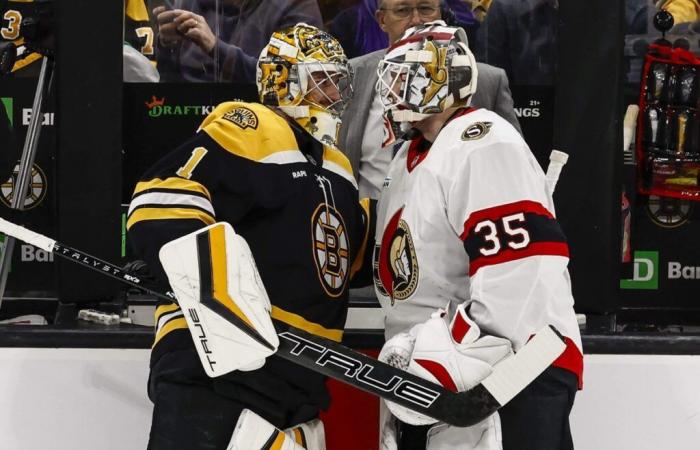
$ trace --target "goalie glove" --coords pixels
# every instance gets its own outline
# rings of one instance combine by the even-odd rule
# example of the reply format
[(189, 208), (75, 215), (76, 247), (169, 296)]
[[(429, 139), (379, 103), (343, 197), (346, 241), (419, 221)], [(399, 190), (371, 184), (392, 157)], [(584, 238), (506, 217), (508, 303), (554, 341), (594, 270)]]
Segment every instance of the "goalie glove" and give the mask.
[(165, 244), (160, 250), (159, 257), (174, 293), (185, 317), (197, 351), (206, 373), (211, 377), (221, 376), (234, 370), (252, 370), (262, 367), (266, 357), (274, 353), (279, 345), (278, 337), (270, 316), (271, 304), (246, 241), (236, 233), (228, 223), (221, 222), (204, 228)]
[[(509, 340), (490, 335), (482, 336), (478, 325), (469, 317), (463, 304), (458, 306), (453, 318), (448, 325), (445, 310), (437, 310), (429, 320), (413, 327), (410, 331), (398, 334), (385, 343), (379, 355), (380, 360), (438, 384), (455, 392), (465, 391), (474, 387), (491, 374), (495, 365), (513, 354)], [(414, 425), (429, 425), (438, 421), (387, 400), (387, 405), (393, 414), (402, 421)]]

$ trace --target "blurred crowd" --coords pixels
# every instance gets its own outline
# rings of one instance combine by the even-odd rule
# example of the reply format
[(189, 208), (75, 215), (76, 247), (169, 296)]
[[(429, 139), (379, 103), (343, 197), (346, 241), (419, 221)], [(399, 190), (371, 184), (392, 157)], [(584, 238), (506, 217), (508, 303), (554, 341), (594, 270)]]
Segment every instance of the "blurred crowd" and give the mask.
[[(462, 26), (467, 33), (471, 47), (479, 61), (504, 69), (511, 84), (524, 85), (551, 85), (556, 69), (556, 45), (559, 0), (125, 0), (125, 81), (176, 81), (252, 83), (255, 77), (255, 62), (260, 51), (273, 31), (301, 22), (324, 28), (339, 40), (350, 59), (389, 47), (387, 28), (393, 22), (412, 20), (431, 8), (439, 8), (440, 16), (450, 24)], [(697, 23), (700, 12), (700, 0), (626, 0), (627, 32), (648, 28), (649, 11), (664, 8), (672, 14), (676, 24)]]
[(278, 29), (301, 22), (325, 28), (339, 40), (349, 58), (358, 57), (389, 46), (387, 27), (403, 22), (417, 20), (428, 11), (439, 10), (437, 14), (450, 24), (462, 26), (467, 33), (471, 47), (479, 60), (503, 68), (511, 81), (527, 84), (550, 84), (555, 68), (555, 47), (558, 1), (553, 0), (298, 0), (125, 0), (125, 42), (130, 49), (125, 49), (125, 81), (173, 81), (250, 83), (254, 80), (256, 58), (271, 33)]

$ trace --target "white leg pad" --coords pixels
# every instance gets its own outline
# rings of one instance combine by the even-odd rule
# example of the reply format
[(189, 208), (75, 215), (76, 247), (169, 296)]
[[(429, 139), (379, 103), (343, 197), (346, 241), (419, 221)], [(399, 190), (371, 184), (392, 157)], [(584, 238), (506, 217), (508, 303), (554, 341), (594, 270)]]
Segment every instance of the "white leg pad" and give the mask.
[(245, 409), (240, 415), (227, 450), (259, 450), (272, 448), (282, 450), (306, 450), (304, 447), (296, 443), (292, 438), (252, 411)]
[(303, 445), (308, 450), (326, 450), (325, 439), (325, 434), (323, 422), (319, 419), (315, 419), (285, 430), (283, 431), (298, 443)]
[(322, 422), (316, 419), (282, 431), (252, 411), (245, 408), (240, 415), (227, 450), (265, 450), (269, 449), (282, 450), (325, 450), (325, 436)]
[(473, 450), (502, 450), (502, 442), (500, 418), (497, 412), (482, 421), (472, 426), (461, 428), (441, 423), (434, 426), (428, 431), (426, 450), (450, 450), (459, 448), (463, 448)]

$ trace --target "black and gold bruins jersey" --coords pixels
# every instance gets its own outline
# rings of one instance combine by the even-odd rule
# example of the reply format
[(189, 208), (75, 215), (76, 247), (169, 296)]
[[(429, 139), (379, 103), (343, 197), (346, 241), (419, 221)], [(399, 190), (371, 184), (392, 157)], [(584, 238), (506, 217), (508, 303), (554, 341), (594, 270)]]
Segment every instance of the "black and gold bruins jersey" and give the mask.
[[(227, 221), (248, 242), (272, 304), (272, 317), (279, 321), (335, 341), (341, 341), (346, 316), (349, 278), (362, 262), (369, 231), (368, 202), (359, 202), (356, 184), (348, 159), (338, 150), (325, 147), (272, 110), (260, 104), (229, 102), (220, 105), (206, 118), (193, 138), (158, 162), (135, 187), (127, 221), (128, 234), (137, 254), (146, 260), (159, 279), (166, 279), (156, 255), (164, 243), (214, 222)], [(305, 392), (303, 402), (324, 406), (328, 400), (322, 376), (277, 358), (269, 358), (263, 369), (251, 372), (234, 372), (225, 376), (249, 388), (270, 401), (269, 395), (288, 397), (288, 391)], [(166, 352), (193, 347), (183, 314), (176, 304), (161, 304), (156, 311), (156, 335), (151, 361), (152, 366)]]
[(37, 17), (37, 7), (33, 0), (8, 0), (5, 2), (0, 2), (0, 37), (0, 41), (11, 41), (17, 49), (18, 57), (11, 70), (12, 74), (24, 76), (33, 76), (38, 75), (40, 64), (32, 64), (42, 58), (41, 54), (28, 50), (25, 41), (22, 30), (22, 22), (25, 17)]
[(137, 50), (147, 58), (155, 63), (155, 33), (150, 21), (147, 7), (144, 0), (125, 0), (124, 28), (124, 41)]

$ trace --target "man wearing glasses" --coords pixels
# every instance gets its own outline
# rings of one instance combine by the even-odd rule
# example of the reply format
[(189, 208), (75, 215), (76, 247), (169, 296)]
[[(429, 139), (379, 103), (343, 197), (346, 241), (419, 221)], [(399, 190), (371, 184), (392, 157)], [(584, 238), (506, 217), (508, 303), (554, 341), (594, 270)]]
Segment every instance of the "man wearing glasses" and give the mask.
[[(345, 109), (338, 147), (349, 157), (355, 175), (358, 180), (361, 197), (378, 198), (392, 154), (391, 145), (383, 149), (384, 137), (383, 111), (382, 105), (374, 89), (377, 79), (376, 69), (386, 52), (386, 48), (351, 60), (350, 63), (355, 72), (353, 98)], [(438, 0), (380, 0), (375, 16), (381, 28), (388, 36), (390, 42), (397, 42), (408, 28), (427, 22), (446, 18), (444, 12), (448, 9)], [(484, 64), (478, 63), (478, 88), (472, 100), (472, 106), (485, 108), (495, 112), (507, 120), (520, 132), (520, 127), (516, 118), (507, 78), (503, 70)]]

